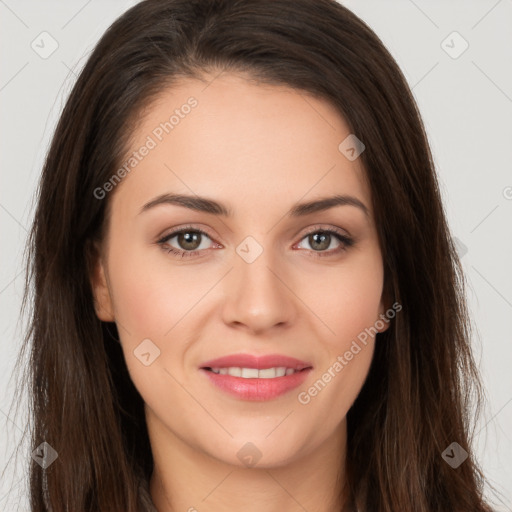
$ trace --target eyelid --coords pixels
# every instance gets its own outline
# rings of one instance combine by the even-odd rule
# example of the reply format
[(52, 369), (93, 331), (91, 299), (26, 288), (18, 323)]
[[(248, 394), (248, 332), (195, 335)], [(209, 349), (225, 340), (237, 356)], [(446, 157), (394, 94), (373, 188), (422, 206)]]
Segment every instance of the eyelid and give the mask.
[[(200, 228), (194, 225), (184, 225), (184, 226), (177, 228), (169, 233), (164, 235), (159, 235), (157, 238), (157, 243), (162, 243), (164, 242), (173, 236), (187, 230), (193, 230), (202, 233), (206, 235), (211, 239), (215, 238), (208, 230), (204, 228)], [(301, 234), (301, 239), (308, 235), (318, 231), (333, 231), (343, 236), (347, 237), (352, 238), (352, 237), (348, 231), (334, 226), (330, 226), (326, 227), (325, 224), (317, 224), (306, 228), (307, 230)], [(299, 236), (302, 230), (294, 236)]]
[[(317, 224), (306, 228), (308, 230), (305, 232), (300, 231), (301, 234), (302, 232), (301, 239), (310, 234), (314, 233), (318, 231), (332, 231), (344, 237), (352, 238), (348, 231), (331, 225), (327, 226), (324, 224)], [(299, 234), (296, 235), (299, 236)]]
[(345, 230), (331, 225), (325, 228), (325, 225), (318, 224), (309, 227), (307, 231), (302, 233), (298, 242), (294, 244), (294, 247), (311, 234), (321, 232), (330, 234), (330, 236), (334, 236), (340, 244), (340, 247), (326, 251), (321, 251), (305, 250), (307, 257), (318, 258), (334, 258), (344, 253), (356, 244), (356, 239)]
[[(307, 232), (302, 232), (299, 239), (294, 245), (298, 244), (309, 235), (314, 233), (321, 232), (333, 233), (339, 236), (338, 240), (342, 246), (341, 248), (327, 251), (313, 251), (313, 256), (334, 256), (348, 249), (355, 243), (355, 240), (347, 231), (332, 225), (326, 227), (320, 223), (306, 228)], [(165, 235), (159, 237), (156, 243), (164, 248), (164, 245), (167, 241), (184, 232), (191, 231), (197, 232), (207, 236), (218, 248), (224, 247), (213, 239), (215, 238), (205, 229), (192, 225), (186, 225), (175, 229)], [(172, 252), (182, 256), (193, 256), (196, 254), (211, 250), (213, 248), (186, 251), (174, 248), (165, 250)], [(309, 249), (305, 252), (312, 252)]]
[[(209, 237), (213, 242), (213, 237), (206, 229), (202, 228), (192, 225), (185, 225), (174, 230), (162, 236), (162, 235), (158, 236), (156, 243), (164, 243), (171, 238), (183, 232), (188, 231), (192, 231), (201, 233)], [(191, 252), (193, 251), (188, 251)]]

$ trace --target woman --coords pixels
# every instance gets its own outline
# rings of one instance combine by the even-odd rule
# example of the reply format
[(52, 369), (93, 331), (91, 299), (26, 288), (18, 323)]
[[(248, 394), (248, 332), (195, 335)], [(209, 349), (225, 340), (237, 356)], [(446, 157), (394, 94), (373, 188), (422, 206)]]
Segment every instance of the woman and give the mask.
[(31, 344), (32, 442), (36, 453), (30, 470), (31, 512), (227, 510), (392, 511), (489, 511), (482, 497), (483, 478), (470, 447), (470, 395), (481, 391), (470, 347), (463, 278), (442, 207), (434, 166), (420, 115), (401, 71), (376, 35), (351, 12), (332, 0), (195, 0), (146, 0), (131, 8), (106, 31), (82, 71), (61, 115), (44, 167), (30, 243), (30, 275), (34, 288), (33, 318), (26, 342)]

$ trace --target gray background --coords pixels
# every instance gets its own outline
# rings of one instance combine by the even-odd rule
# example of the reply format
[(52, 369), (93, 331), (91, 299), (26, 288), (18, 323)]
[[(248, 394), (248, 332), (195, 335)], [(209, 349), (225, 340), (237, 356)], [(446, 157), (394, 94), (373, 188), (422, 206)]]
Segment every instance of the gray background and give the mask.
[[(509, 270), (512, 259), (512, 0), (449, 1), (445, 0), (347, 0), (342, 2), (368, 23), (381, 38), (403, 70), (422, 112), (437, 166), (445, 205), (453, 235), (457, 238), (469, 286), (468, 298), (476, 330), (474, 349), (488, 395), (488, 401), (476, 430), (475, 452), (492, 484), (503, 494), (501, 503), (496, 502), (496, 510), (512, 511), (512, 278)], [(7, 466), (0, 485), (0, 510), (28, 510), (27, 493), (22, 468), (33, 449), (25, 443), (15, 465), (13, 460), (7, 465), (26, 421), (23, 402), (17, 417), (10, 408), (14, 384), (11, 375), (24, 324), (18, 317), (23, 286), (22, 251), (33, 211), (33, 196), (44, 158), (58, 116), (78, 72), (98, 39), (114, 19), (136, 2), (88, 0), (70, 1), (0, 0), (0, 43), (3, 49), (0, 83), (1, 127), (0, 148), (0, 236), (1, 242), (0, 294), (0, 473)], [(40, 54), (51, 49), (52, 39), (59, 45), (50, 56)]]

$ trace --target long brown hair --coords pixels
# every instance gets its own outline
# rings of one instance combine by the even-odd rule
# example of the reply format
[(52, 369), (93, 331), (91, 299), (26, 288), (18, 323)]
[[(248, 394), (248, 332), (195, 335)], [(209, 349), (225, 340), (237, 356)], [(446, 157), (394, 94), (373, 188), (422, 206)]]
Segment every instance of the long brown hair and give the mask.
[[(183, 76), (202, 79), (204, 73), (245, 72), (260, 82), (291, 87), (325, 99), (335, 107), (367, 149), (360, 156), (372, 192), (373, 208), (384, 262), (386, 291), (404, 307), (385, 332), (378, 335), (370, 374), (348, 414), (347, 478), (351, 495), (360, 512), (489, 511), (482, 497), (484, 480), (470, 446), (473, 421), (483, 396), (470, 346), (470, 322), (465, 302), (464, 277), (446, 220), (427, 137), (414, 99), (399, 67), (374, 32), (352, 12), (333, 0), (143, 0), (114, 22), (93, 50), (65, 105), (44, 164), (33, 225), (28, 242), (28, 267), (24, 306), (31, 300), (30, 326), (20, 355), (30, 348), (29, 380), (32, 448), (46, 442), (58, 452), (58, 458), (45, 470), (32, 459), (30, 470), (31, 512), (130, 512), (151, 510), (147, 487), (153, 463), (143, 410), (143, 401), (128, 375), (115, 324), (103, 323), (96, 317), (89, 277), (92, 257), (91, 240), (101, 240), (110, 197), (100, 200), (94, 192), (111, 178), (122, 161), (140, 113), (156, 96)], [(440, 454), (455, 441), (470, 455), (458, 468), (452, 468)]]

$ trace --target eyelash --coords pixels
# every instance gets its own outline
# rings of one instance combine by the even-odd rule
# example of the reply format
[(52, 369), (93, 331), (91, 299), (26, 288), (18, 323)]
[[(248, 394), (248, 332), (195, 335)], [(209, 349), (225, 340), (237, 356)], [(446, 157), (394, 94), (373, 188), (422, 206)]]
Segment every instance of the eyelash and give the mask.
[[(339, 248), (328, 251), (320, 251), (306, 250), (315, 254), (311, 257), (327, 257), (335, 255), (345, 251), (354, 245), (355, 241), (351, 238), (334, 229), (323, 229), (316, 227), (304, 234), (300, 241), (312, 234), (319, 233), (334, 235), (342, 245)], [(190, 232), (199, 233), (211, 239), (213, 238), (205, 231), (192, 226), (186, 226), (170, 233), (156, 242), (168, 253), (171, 253), (177, 257), (189, 257), (194, 256), (204, 250), (203, 249), (199, 250), (189, 251), (179, 250), (173, 247), (165, 247), (165, 244), (171, 239), (180, 234)]]

